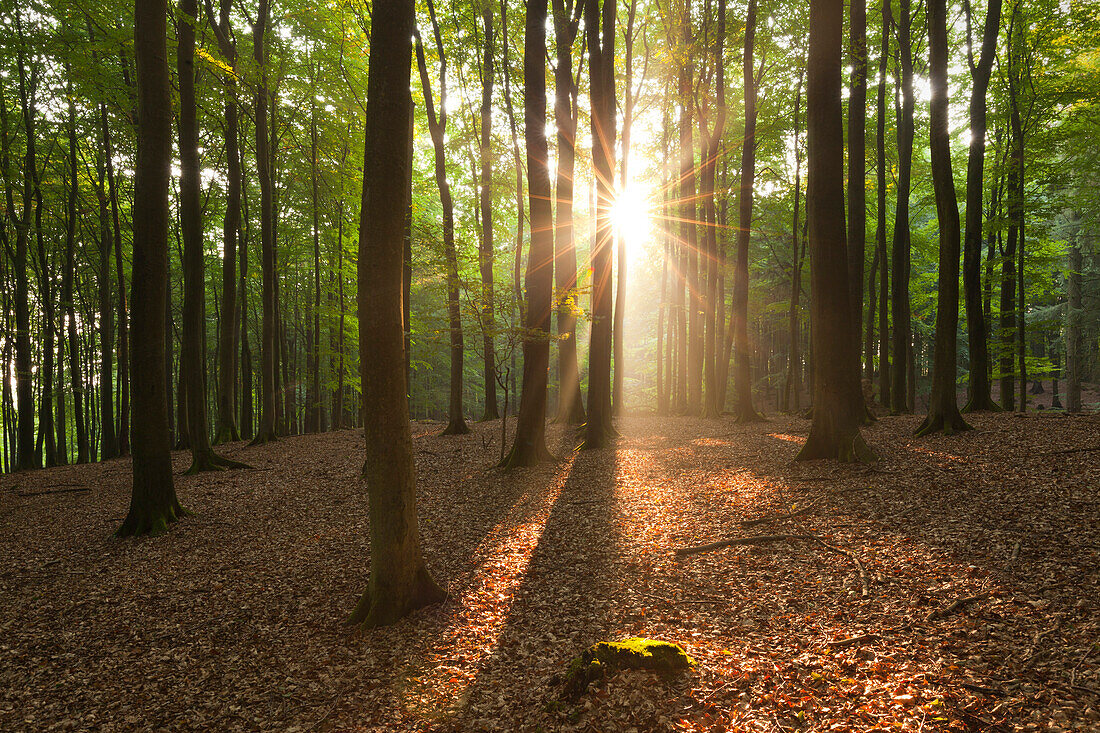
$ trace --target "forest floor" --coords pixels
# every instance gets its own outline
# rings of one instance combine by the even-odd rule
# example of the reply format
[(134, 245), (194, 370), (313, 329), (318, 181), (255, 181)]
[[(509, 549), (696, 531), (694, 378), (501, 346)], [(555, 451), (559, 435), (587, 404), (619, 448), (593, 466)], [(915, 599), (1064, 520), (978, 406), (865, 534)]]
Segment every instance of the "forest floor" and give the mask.
[[(974, 432), (915, 440), (916, 417), (885, 417), (864, 432), (883, 460), (872, 466), (791, 462), (810, 426), (805, 419), (782, 417), (751, 425), (683, 418), (627, 417), (614, 450), (573, 452), (576, 436), (557, 427), (549, 432), (560, 462), (508, 473), (497, 470), (500, 423), (476, 424), (468, 437), (437, 437), (440, 425), (415, 423), (422, 541), (430, 567), (452, 598), (395, 625), (362, 633), (341, 625), (365, 586), (369, 562), (365, 489), (358, 476), (363, 453), (355, 430), (292, 438), (258, 448), (236, 443), (221, 450), (256, 469), (176, 478), (182, 503), (195, 512), (160, 538), (120, 541), (110, 537), (128, 507), (129, 465), (125, 460), (0, 477), (0, 730), (557, 731), (1100, 730), (1100, 441), (1097, 418), (1048, 414), (972, 416)], [(679, 642), (698, 663), (694, 671), (669, 679), (638, 671), (620, 673), (575, 700), (563, 699), (561, 677), (571, 659), (593, 642), (636, 635)], [(838, 551), (798, 539), (677, 556), (674, 548), (763, 534), (815, 535)], [(187, 468), (188, 454), (176, 453), (176, 471)]]

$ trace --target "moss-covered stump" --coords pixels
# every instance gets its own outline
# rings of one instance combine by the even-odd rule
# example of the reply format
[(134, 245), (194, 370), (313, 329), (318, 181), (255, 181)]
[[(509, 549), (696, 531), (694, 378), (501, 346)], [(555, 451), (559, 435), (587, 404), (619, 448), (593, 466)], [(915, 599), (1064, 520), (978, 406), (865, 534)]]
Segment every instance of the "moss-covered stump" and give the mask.
[(680, 646), (665, 641), (634, 637), (618, 642), (598, 642), (570, 662), (565, 683), (566, 696), (577, 697), (584, 693), (590, 683), (599, 682), (608, 676), (624, 669), (648, 670), (669, 675), (692, 668), (696, 663)]

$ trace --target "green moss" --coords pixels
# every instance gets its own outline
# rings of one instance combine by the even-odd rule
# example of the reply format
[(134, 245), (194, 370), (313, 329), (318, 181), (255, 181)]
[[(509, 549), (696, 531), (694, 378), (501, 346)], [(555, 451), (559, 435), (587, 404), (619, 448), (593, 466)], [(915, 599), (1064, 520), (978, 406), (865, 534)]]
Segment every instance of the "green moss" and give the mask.
[(668, 642), (637, 637), (632, 637), (619, 642), (600, 642), (590, 647), (571, 661), (566, 677), (566, 693), (572, 696), (580, 696), (591, 682), (597, 682), (622, 669), (642, 669), (669, 674), (688, 669), (695, 665), (695, 661), (678, 645)]

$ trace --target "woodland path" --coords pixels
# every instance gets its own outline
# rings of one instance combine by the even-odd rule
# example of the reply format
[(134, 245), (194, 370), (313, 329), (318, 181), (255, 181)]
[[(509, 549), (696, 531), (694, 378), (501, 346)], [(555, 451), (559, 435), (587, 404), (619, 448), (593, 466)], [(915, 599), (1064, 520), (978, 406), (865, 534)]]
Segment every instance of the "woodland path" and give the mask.
[[(914, 440), (918, 417), (886, 417), (864, 432), (884, 460), (872, 467), (790, 463), (810, 425), (804, 419), (777, 417), (757, 426), (683, 418), (627, 417), (615, 450), (574, 453), (575, 436), (552, 427), (552, 443), (562, 462), (507, 474), (492, 467), (499, 450), (499, 422), (476, 424), (471, 436), (437, 438), (438, 424), (415, 423), (422, 537), (430, 565), (453, 599), (388, 628), (357, 635), (340, 624), (363, 587), (368, 563), (366, 499), (357, 475), (362, 453), (356, 431), (292, 438), (254, 449), (238, 443), (222, 450), (257, 469), (177, 478), (181, 501), (197, 513), (158, 539), (122, 542), (109, 537), (128, 506), (129, 465), (122, 461), (0, 477), (0, 730), (594, 730), (1100, 730), (1100, 451), (1052, 452), (1100, 445), (1094, 417), (973, 417), (976, 432)], [(699, 663), (697, 672), (672, 681), (626, 672), (574, 703), (558, 701), (558, 677), (572, 656), (596, 640), (646, 635), (681, 643)], [(812, 534), (848, 555), (803, 540), (741, 546), (678, 558), (672, 549), (753, 534)], [(745, 528), (740, 522), (809, 508), (807, 512)], [(176, 453), (177, 473), (187, 467), (187, 454)], [(865, 568), (866, 599), (855, 559)]]

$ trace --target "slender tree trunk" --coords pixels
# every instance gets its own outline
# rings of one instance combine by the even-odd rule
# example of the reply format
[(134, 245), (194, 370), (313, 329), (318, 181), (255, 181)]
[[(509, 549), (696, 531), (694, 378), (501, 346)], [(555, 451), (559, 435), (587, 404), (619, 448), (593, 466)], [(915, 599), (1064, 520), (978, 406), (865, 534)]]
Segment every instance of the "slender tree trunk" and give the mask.
[(525, 138), (527, 157), (529, 210), (531, 218), (531, 237), (525, 282), (527, 301), (523, 347), (524, 365), (520, 406), (512, 451), (503, 464), (509, 466), (528, 466), (551, 457), (545, 443), (545, 424), (553, 291), (553, 273), (554, 251), (546, 127), (546, 79), (545, 60), (547, 0), (531, 0), (527, 7), (524, 54), (524, 84)]
[(119, 195), (114, 170), (113, 151), (106, 107), (102, 104), (101, 109), (106, 168), (106, 177), (109, 195), (115, 268), (118, 297), (118, 415), (117, 439), (119, 456), (126, 456), (130, 454), (130, 409), (129, 336), (128, 315), (125, 292), (126, 286), (123, 265), (122, 242), (118, 199)]
[[(218, 344), (218, 367), (217, 408), (215, 424), (215, 443), (240, 440), (235, 410), (238, 363), (237, 350), (241, 335), (241, 323), (238, 308), (243, 308), (237, 301), (237, 251), (241, 222), (242, 175), (240, 162), (239, 121), (237, 90), (237, 77), (231, 73), (223, 74), (224, 116), (224, 134), (226, 161), (226, 206), (223, 223), (222, 294), (221, 320)], [(221, 52), (228, 66), (235, 69), (237, 65), (237, 51), (230, 24), (231, 0), (221, 0), (219, 4), (219, 19), (215, 21), (210, 0), (204, 0), (210, 26), (214, 31)], [(250, 399), (250, 395), (242, 395), (241, 399)]]
[[(968, 58), (972, 81), (969, 115), (971, 137), (968, 153), (963, 276), (967, 321), (969, 358), (968, 381), (968, 400), (962, 412), (1000, 410), (999, 406), (992, 400), (989, 376), (988, 324), (982, 305), (981, 274), (982, 220), (983, 214), (982, 197), (987, 125), (987, 93), (1000, 25), (1002, 2), (998, 0), (989, 0), (982, 39), (979, 61), (974, 65), (972, 51)], [(971, 31), (971, 7), (966, 3), (968, 39)]]
[[(307, 398), (305, 433), (322, 432), (323, 413), (321, 400), (320, 325), (321, 293), (320, 211), (318, 160), (318, 139), (316, 100), (316, 91), (311, 94), (310, 111), (311, 186), (312, 229), (314, 270), (313, 274), (314, 286), (312, 304), (312, 317), (307, 339), (308, 367), (310, 386)], [(311, 82), (315, 85), (315, 76), (311, 62), (310, 72)]]
[(131, 353), (133, 381), (133, 485), (129, 512), (116, 534), (120, 536), (159, 534), (184, 514), (175, 494), (170, 456), (168, 406), (164, 391), (165, 381), (164, 311), (168, 254), (167, 235), (169, 220), (168, 195), (171, 155), (171, 94), (166, 47), (167, 8), (164, 0), (135, 0), (135, 55), (137, 66), (138, 116), (134, 208), (143, 215), (134, 219), (132, 292), (134, 348)]
[(406, 139), (410, 114), (410, 38), (414, 32), (414, 6), (412, 0), (373, 3), (371, 14), (372, 34), (369, 63), (358, 286), (360, 366), (365, 410), (366, 458), (363, 469), (369, 500), (371, 568), (367, 587), (348, 622), (368, 627), (391, 624), (419, 607), (443, 600), (446, 596), (429, 573), (421, 552), (416, 510), (415, 471), (404, 374), (401, 299), (403, 231), (407, 202), (404, 185), (370, 185), (379, 181), (404, 181), (411, 162), (411, 148), (397, 143)]
[[(1007, 180), (1007, 200), (1009, 227), (1007, 241), (1001, 251), (1002, 264), (1001, 273), (1000, 305), (1001, 347), (1000, 370), (1000, 391), (1001, 405), (1004, 410), (1014, 411), (1016, 406), (1015, 396), (1014, 349), (1016, 329), (1016, 287), (1017, 281), (1015, 269), (1019, 230), (1016, 209), (1019, 205), (1017, 197), (1019, 170), (1011, 160)], [(1010, 141), (1010, 145), (1015, 145), (1015, 141)]]
[(715, 78), (715, 120), (713, 129), (707, 137), (704, 173), (706, 192), (704, 199), (707, 220), (706, 239), (709, 266), (708, 270), (707, 307), (708, 328), (704, 349), (705, 392), (703, 412), (705, 417), (720, 418), (724, 409), (728, 371), (728, 349), (726, 343), (726, 332), (723, 313), (725, 304), (722, 274), (725, 262), (719, 246), (715, 192), (718, 158), (722, 149), (727, 113), (725, 96), (724, 49), (726, 30), (726, 1), (719, 0), (714, 56)]
[(76, 432), (77, 453), (75, 459), (77, 463), (86, 463), (90, 460), (89, 443), (84, 413), (84, 384), (80, 360), (80, 346), (76, 323), (74, 288), (76, 257), (75, 245), (78, 224), (77, 213), (77, 202), (79, 195), (79, 177), (77, 161), (76, 110), (70, 80), (67, 109), (68, 165), (69, 184), (66, 203), (65, 248), (65, 263), (62, 282), (61, 305), (65, 312), (68, 342), (70, 388), (73, 400), (73, 416)]
[(555, 195), (555, 259), (554, 268), (557, 305), (558, 359), (558, 401), (556, 421), (569, 425), (583, 424), (586, 418), (580, 386), (576, 327), (579, 298), (577, 287), (577, 264), (573, 216), (575, 149), (578, 114), (577, 102), (578, 90), (572, 74), (572, 47), (578, 31), (579, 18), (575, 11), (581, 9), (587, 0), (574, 0), (578, 4), (566, 7), (561, 0), (554, 0), (553, 7), (557, 61), (554, 93), (557, 159)]
[(795, 178), (792, 235), (792, 255), (791, 288), (788, 317), (788, 331), (789, 345), (787, 367), (782, 406), (785, 411), (799, 412), (800, 408), (800, 397), (802, 386), (800, 375), (801, 308), (799, 303), (801, 292), (801, 275), (805, 242), (799, 244), (802, 155), (799, 139), (801, 130), (800, 113), (805, 66), (800, 68), (794, 108), (795, 148)]
[(261, 393), (259, 425), (251, 445), (262, 444), (276, 439), (276, 351), (278, 347), (277, 330), (275, 252), (274, 212), (268, 110), (267, 70), (265, 63), (265, 35), (270, 8), (268, 0), (260, 0), (253, 32), (253, 55), (259, 71), (259, 77), (254, 100), (257, 173), (261, 196), (260, 221), (261, 225), (262, 315), (261, 352)]
[[(850, 294), (853, 314), (854, 346), (853, 358), (858, 372), (861, 361), (860, 339), (862, 326), (863, 291), (866, 233), (866, 107), (868, 65), (866, 29), (866, 0), (850, 0), (850, 49), (851, 77), (848, 107), (848, 210), (847, 251)], [(857, 398), (869, 418), (861, 388)]]
[(1083, 266), (1081, 242), (1081, 216), (1075, 210), (1067, 214), (1070, 225), (1069, 273), (1067, 279), (1067, 289), (1066, 364), (1066, 412), (1077, 413), (1081, 411), (1082, 351), (1082, 270)]
[(958, 413), (956, 380), (959, 285), (960, 220), (951, 162), (949, 115), (947, 8), (946, 0), (928, 0), (929, 47), (930, 107), (930, 155), (940, 237), (935, 339), (932, 384), (927, 416), (916, 435), (925, 435), (941, 431), (948, 435), (971, 428)]
[(679, 79), (680, 133), (679, 209), (683, 266), (687, 287), (686, 303), (685, 378), (686, 389), (684, 409), (689, 416), (702, 414), (703, 335), (702, 331), (703, 291), (700, 285), (699, 271), (696, 184), (693, 113), (695, 108), (694, 91), (695, 66), (693, 53), (694, 33), (689, 3), (685, 0), (681, 8), (680, 30), (681, 38)]
[(492, 5), (487, 3), (483, 6), (484, 44), (482, 71), (482, 100), (480, 112), (480, 186), (481, 236), (479, 250), (479, 266), (482, 283), (481, 304), (483, 335), (483, 371), (484, 405), (483, 420), (499, 419), (497, 395), (495, 342), (496, 338), (494, 279), (494, 246), (492, 206), (492, 159), (491, 136), (492, 102), (494, 79), (494, 33)]
[(876, 248), (881, 269), (879, 280), (879, 310), (878, 371), (880, 402), (885, 407), (891, 406), (891, 376), (889, 358), (890, 335), (889, 330), (889, 304), (890, 270), (887, 249), (887, 229), (886, 225), (887, 205), (886, 191), (887, 181), (885, 139), (887, 108), (886, 102), (887, 70), (890, 42), (890, 29), (892, 25), (891, 6), (890, 2), (882, 2), (882, 31), (880, 48), (878, 89), (876, 119), (876, 168), (877, 178), (876, 187), (877, 201)]
[(751, 357), (748, 334), (748, 316), (749, 244), (752, 225), (752, 213), (755, 172), (757, 81), (754, 77), (753, 59), (757, 9), (756, 0), (749, 0), (748, 11), (746, 18), (743, 67), (745, 116), (745, 133), (742, 145), (739, 221), (737, 232), (737, 255), (731, 321), (733, 325), (734, 377), (737, 404), (736, 409), (737, 421), (741, 423), (761, 421), (764, 417), (754, 409), (753, 400)]
[(875, 458), (859, 432), (866, 410), (856, 395), (860, 390), (858, 363), (853, 357), (859, 333), (852, 326), (853, 315), (848, 280), (843, 186), (844, 174), (843, 114), (841, 98), (841, 75), (843, 0), (811, 0), (807, 98), (809, 173), (807, 196), (812, 285), (811, 326), (814, 354), (813, 423), (807, 440), (796, 460), (830, 458), (845, 461), (867, 461)]
[(435, 153), (435, 174), (443, 211), (443, 232), (447, 287), (447, 301), (450, 336), (450, 377), (448, 423), (443, 435), (460, 435), (470, 432), (463, 413), (463, 366), (464, 348), (459, 297), (460, 291), (457, 251), (454, 236), (454, 208), (446, 172), (445, 140), (447, 116), (446, 58), (432, 0), (429, 0), (429, 9), (440, 62), (440, 105), (437, 117), (422, 44), (417, 33), (416, 53), (425, 100), (425, 106)]
[(892, 269), (893, 361), (891, 392), (891, 412), (896, 413), (910, 412), (911, 407), (907, 402), (909, 370), (906, 365), (911, 342), (910, 304), (909, 298), (910, 246), (910, 223), (909, 200), (910, 196), (914, 129), (913, 115), (914, 111), (910, 0), (900, 0), (900, 15), (898, 30), (902, 103), (898, 123), (898, 175), (891, 271)]

